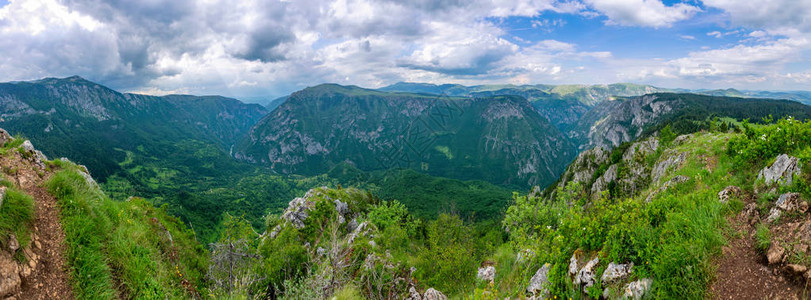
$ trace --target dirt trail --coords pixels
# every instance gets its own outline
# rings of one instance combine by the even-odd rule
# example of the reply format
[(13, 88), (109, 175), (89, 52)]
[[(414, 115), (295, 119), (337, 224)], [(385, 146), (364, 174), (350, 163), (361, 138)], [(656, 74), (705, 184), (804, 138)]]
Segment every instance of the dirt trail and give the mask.
[(42, 170), (36, 165), (14, 153), (0, 159), (0, 165), (4, 169), (15, 169), (17, 173), (12, 175), (4, 174), (6, 178), (10, 179), (21, 189), (34, 198), (34, 204), (35, 218), (30, 249), (26, 254), (29, 259), (28, 266), (32, 269), (31, 274), (23, 278), (20, 291), (13, 296), (17, 299), (74, 299), (64, 256), (66, 252), (65, 235), (59, 219), (60, 209), (55, 198), (41, 186), (51, 174)]
[(710, 288), (710, 298), (715, 299), (733, 299), (737, 300), (754, 299), (760, 300), (765, 299), (808, 299), (808, 295), (804, 290), (805, 282), (796, 282), (783, 276), (780, 271), (767, 265), (766, 257), (756, 249), (755, 234), (754, 226), (750, 225), (751, 216), (745, 209), (741, 214), (728, 220), (737, 236), (731, 239), (728, 245), (723, 248), (723, 253), (717, 264), (716, 278)]
[(22, 290), (19, 295), (21, 299), (73, 299), (68, 273), (64, 256), (66, 248), (65, 243), (65, 235), (59, 220), (59, 208), (55, 199), (41, 187), (32, 187), (24, 190), (35, 199), (36, 220), (34, 233), (38, 238), (41, 244), (41, 249), (34, 250), (40, 256), (39, 263), (35, 271), (28, 279), (23, 281)]

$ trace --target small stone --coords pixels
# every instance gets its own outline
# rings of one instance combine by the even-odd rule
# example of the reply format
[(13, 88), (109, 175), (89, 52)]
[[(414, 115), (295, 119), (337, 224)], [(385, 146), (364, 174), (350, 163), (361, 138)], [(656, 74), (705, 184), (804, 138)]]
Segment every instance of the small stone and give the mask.
[(782, 261), (785, 250), (776, 243), (773, 243), (769, 250), (767, 252), (767, 259), (769, 264), (774, 264), (778, 263)]
[(477, 279), (483, 281), (489, 282), (493, 282), (495, 278), (495, 267), (491, 265), (489, 266), (483, 267), (478, 269), (477, 275)]
[(29, 260), (28, 262), (28, 266), (33, 269), (37, 268), (36, 267), (36, 261), (34, 260)]
[(10, 234), (9, 239), (9, 249), (10, 249), (12, 253), (17, 251), (20, 247), (20, 245), (17, 239), (15, 234)]
[(790, 264), (786, 266), (786, 270), (790, 272), (795, 275), (800, 275), (806, 272), (807, 268), (806, 266), (795, 264)]
[(719, 201), (723, 203), (726, 203), (730, 200), (739, 197), (742, 193), (741, 189), (739, 187), (735, 186), (728, 186), (718, 193)]
[(34, 244), (37, 249), (42, 249), (42, 247), (41, 243), (37, 240), (36, 241), (35, 239)]

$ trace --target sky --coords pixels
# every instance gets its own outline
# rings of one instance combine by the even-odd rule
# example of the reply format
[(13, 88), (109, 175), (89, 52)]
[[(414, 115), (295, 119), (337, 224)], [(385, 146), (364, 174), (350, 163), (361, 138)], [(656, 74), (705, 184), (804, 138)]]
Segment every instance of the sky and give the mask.
[(78, 75), (120, 91), (161, 95), (174, 93), (272, 99), (306, 87), (328, 82), (375, 88), (402, 81), (435, 83), (480, 84), (595, 84), (629, 82), (671, 88), (733, 88), (751, 90), (809, 90), (811, 82), (811, 0), (526, 0), (346, 0), (324, 1), (300, 0), (212, 0), (190, 1), (168, 0), (0, 0), (0, 82)]

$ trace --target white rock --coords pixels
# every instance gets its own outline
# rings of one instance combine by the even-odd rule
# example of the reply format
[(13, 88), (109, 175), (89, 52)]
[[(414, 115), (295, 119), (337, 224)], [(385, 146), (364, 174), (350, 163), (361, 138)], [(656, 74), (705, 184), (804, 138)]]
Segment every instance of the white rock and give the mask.
[(645, 278), (629, 283), (625, 288), (625, 292), (622, 299), (630, 299), (639, 300), (650, 290), (652, 283), (652, 279)]
[(669, 155), (666, 156), (666, 158), (656, 163), (651, 172), (652, 179), (652, 183), (656, 183), (663, 177), (672, 169), (677, 168), (685, 161), (687, 157), (685, 153), (682, 152), (676, 153), (669, 151)]
[(781, 195), (775, 203), (775, 207), (771, 209), (766, 221), (769, 222), (773, 222), (778, 219), (783, 212), (799, 211), (804, 214), (808, 209), (808, 204), (799, 197), (801, 196), (797, 193), (787, 193)]
[(495, 277), (495, 267), (493, 266), (485, 266), (487, 267), (479, 268), (477, 274), (477, 279), (483, 281), (490, 282), (494, 281)]
[(414, 286), (411, 286), (409, 289), (409, 297), (405, 299), (408, 300), (422, 300), (422, 296), (417, 292)]
[(429, 288), (424, 294), (423, 296), (423, 300), (447, 300), (448, 298), (443, 294), (437, 290), (433, 288)]
[(801, 171), (801, 165), (798, 158), (789, 156), (784, 153), (777, 157), (775, 161), (772, 165), (761, 170), (758, 175), (757, 180), (764, 180), (767, 185), (775, 183), (782, 185), (791, 185), (795, 175), (799, 175)]
[(613, 283), (619, 280), (628, 276), (632, 273), (633, 263), (623, 264), (617, 264), (611, 261), (602, 275), (601, 280), (603, 284), (608, 284)]
[(548, 292), (546, 286), (548, 282), (548, 273), (551, 266), (547, 263), (537, 270), (533, 277), (531, 278), (529, 286), (527, 288), (527, 293), (537, 296), (544, 297)]
[(576, 285), (583, 285), (583, 290), (586, 291), (588, 287), (592, 286), (594, 284), (596, 276), (594, 272), (594, 268), (599, 262), (599, 257), (595, 257), (595, 258), (588, 262), (583, 268), (579, 270), (575, 278), (574, 283)]

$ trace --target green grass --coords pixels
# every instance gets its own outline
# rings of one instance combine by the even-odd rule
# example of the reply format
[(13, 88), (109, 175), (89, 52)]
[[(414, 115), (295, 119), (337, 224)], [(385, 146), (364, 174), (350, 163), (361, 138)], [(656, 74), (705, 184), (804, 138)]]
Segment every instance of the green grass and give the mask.
[(166, 215), (165, 208), (157, 209), (144, 200), (135, 198), (122, 202), (109, 200), (97, 187), (89, 185), (74, 167), (58, 171), (46, 183), (47, 190), (56, 197), (61, 207), (61, 221), (66, 234), (68, 266), (71, 272), (75, 296), (79, 299), (99, 299), (132, 298), (142, 299), (187, 298), (190, 290), (201, 290), (206, 263), (207, 253), (193, 238), (192, 233), (179, 221)]
[[(33, 198), (23, 192), (11, 187), (11, 185), (7, 180), (0, 184), (7, 187), (6, 194), (0, 207), (0, 244), (4, 249), (8, 249), (10, 237), (11, 234), (14, 234), (22, 249), (30, 244), (30, 235), (34, 220), (34, 205)], [(23, 260), (22, 254), (15, 257)]]
[(756, 237), (756, 248), (764, 254), (770, 248), (771, 244), (771, 233), (768, 227), (762, 223), (757, 225), (756, 230), (755, 239)]
[[(592, 298), (600, 293), (595, 289), (588, 294), (575, 292), (566, 271), (573, 252), (578, 251), (601, 256), (598, 271), (612, 261), (620, 263), (634, 262), (634, 274), (629, 280), (648, 277), (653, 279), (652, 297), (666, 299), (690, 299), (703, 298), (708, 285), (715, 274), (711, 259), (720, 254), (720, 248), (725, 244), (724, 231), (727, 227), (725, 217), (740, 208), (740, 204), (721, 204), (716, 194), (727, 185), (748, 186), (752, 175), (735, 169), (733, 159), (725, 155), (725, 134), (700, 134), (683, 144), (671, 147), (676, 151), (687, 153), (687, 161), (681, 169), (676, 169), (661, 179), (660, 183), (652, 182), (648, 190), (658, 189), (660, 184), (677, 175), (688, 176), (690, 180), (670, 187), (646, 202), (647, 192), (593, 200), (583, 200), (582, 186), (573, 186), (558, 192), (558, 199), (548, 202), (517, 197), (515, 206), (509, 208), (505, 222), (509, 229), (514, 249), (533, 249), (538, 257), (529, 263), (526, 270), (509, 271), (512, 267), (509, 263), (497, 267), (497, 273), (506, 278), (514, 277), (518, 271), (526, 281), (544, 263), (550, 263), (550, 289), (554, 295), (576, 298)], [(523, 291), (504, 287), (515, 285), (518, 280), (510, 279), (510, 283), (500, 288), (500, 297), (519, 295)], [(705, 161), (707, 157), (718, 159), (713, 169), (707, 169)], [(640, 158), (640, 162), (651, 165), (657, 160)], [(610, 288), (620, 290), (627, 281)], [(663, 155), (658, 150), (655, 156)]]

